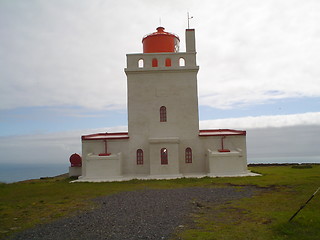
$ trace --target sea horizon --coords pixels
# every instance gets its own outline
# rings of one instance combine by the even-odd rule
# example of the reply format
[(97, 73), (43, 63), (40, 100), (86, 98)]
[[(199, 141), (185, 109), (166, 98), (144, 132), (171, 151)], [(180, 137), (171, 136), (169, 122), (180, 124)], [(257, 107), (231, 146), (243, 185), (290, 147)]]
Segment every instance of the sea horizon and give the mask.
[(70, 164), (68, 162), (64, 163), (0, 163), (0, 182), (5, 183), (11, 183), (28, 180), (33, 179), (39, 179), (43, 177), (52, 177), (67, 173), (68, 173), (68, 168)]
[[(5, 183), (11, 183), (33, 179), (38, 179), (48, 177), (52, 177), (67, 173), (70, 165), (68, 161), (65, 163), (0, 163), (0, 182)], [(250, 164), (291, 164), (302, 164), (311, 163), (320, 164), (320, 156), (310, 156), (302, 157), (249, 157), (247, 162)]]

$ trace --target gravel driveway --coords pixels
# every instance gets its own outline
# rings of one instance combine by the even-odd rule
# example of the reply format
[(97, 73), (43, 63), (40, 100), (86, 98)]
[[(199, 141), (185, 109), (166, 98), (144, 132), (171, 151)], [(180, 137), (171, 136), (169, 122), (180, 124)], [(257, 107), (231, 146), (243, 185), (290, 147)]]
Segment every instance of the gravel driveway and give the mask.
[(164, 239), (169, 239), (172, 234), (179, 225), (183, 224), (187, 216), (197, 208), (195, 202), (210, 202), (216, 204), (222, 204), (227, 201), (238, 199), (245, 197), (251, 197), (256, 190), (252, 187), (245, 187), (240, 191), (232, 187), (216, 188), (193, 187), (189, 188), (146, 190), (141, 190), (129, 192), (123, 192), (109, 196), (100, 197), (94, 200), (98, 202), (99, 206), (94, 210), (81, 213), (75, 216), (60, 219), (52, 223), (38, 226), (15, 235), (9, 239), (24, 240), (34, 239), (41, 240), (98, 240), (102, 239), (115, 240), (128, 240), (151, 239), (159, 240)]

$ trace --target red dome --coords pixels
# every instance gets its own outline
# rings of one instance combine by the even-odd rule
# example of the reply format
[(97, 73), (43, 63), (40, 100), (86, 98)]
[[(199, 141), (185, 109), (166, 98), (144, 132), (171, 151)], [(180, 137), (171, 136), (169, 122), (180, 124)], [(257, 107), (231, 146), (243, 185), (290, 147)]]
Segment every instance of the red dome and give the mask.
[(178, 36), (174, 34), (166, 32), (165, 32), (163, 27), (158, 27), (156, 32), (147, 35), (142, 39), (143, 47), (143, 53), (148, 53), (169, 52), (177, 52), (179, 48), (179, 43), (180, 41)]
[(71, 164), (71, 167), (81, 167), (82, 165), (82, 160), (81, 156), (75, 153), (71, 155), (69, 159)]

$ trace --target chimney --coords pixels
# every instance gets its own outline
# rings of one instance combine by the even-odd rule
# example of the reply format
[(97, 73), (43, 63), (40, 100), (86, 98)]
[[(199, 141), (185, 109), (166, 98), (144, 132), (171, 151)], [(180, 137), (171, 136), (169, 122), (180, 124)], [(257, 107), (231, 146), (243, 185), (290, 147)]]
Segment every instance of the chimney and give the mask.
[(196, 52), (195, 41), (195, 29), (186, 29), (186, 52)]

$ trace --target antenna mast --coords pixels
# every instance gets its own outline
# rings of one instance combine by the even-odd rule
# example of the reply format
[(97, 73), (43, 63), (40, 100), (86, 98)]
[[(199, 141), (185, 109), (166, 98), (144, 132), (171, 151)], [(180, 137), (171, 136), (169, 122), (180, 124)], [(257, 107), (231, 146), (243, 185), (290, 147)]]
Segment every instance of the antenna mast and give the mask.
[(188, 29), (190, 29), (190, 19), (194, 18), (192, 17), (194, 16), (189, 17), (189, 12), (187, 12), (188, 24)]

